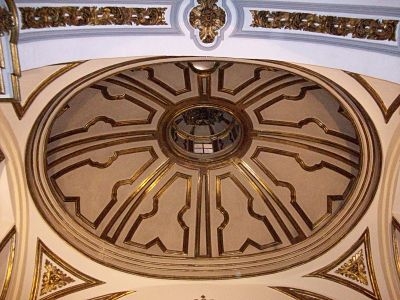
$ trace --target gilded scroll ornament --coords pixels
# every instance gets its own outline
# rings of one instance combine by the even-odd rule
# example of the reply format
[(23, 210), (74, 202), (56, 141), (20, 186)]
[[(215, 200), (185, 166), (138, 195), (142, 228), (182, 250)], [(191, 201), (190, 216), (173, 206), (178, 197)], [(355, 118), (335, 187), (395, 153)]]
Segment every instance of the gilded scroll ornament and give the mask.
[(40, 296), (42, 296), (48, 293), (63, 287), (75, 281), (74, 279), (73, 279), (56, 266), (52, 264), (49, 260), (46, 259), (45, 264), (44, 266), (45, 270), (42, 276), (42, 283), (40, 291)]
[(356, 281), (368, 286), (368, 282), (366, 269), (362, 249), (361, 249), (354, 255), (345, 263), (336, 270), (335, 269), (335, 273), (342, 275), (348, 278)]
[(273, 29), (284, 29), (297, 30), (324, 34), (349, 37), (360, 39), (379, 40), (396, 41), (395, 35), (398, 23), (398, 20), (376, 19), (366, 19), (343, 17), (322, 15), (307, 13), (293, 12), (277, 11), (251, 10), (252, 19), (251, 27), (255, 27)]
[(197, 0), (199, 5), (193, 8), (190, 13), (189, 17), (189, 21), (192, 27), (199, 30), (199, 37), (202, 42), (208, 44), (213, 43), (217, 36), (219, 31), (225, 24), (226, 13), (222, 8), (217, 5), (218, 0)]
[(52, 27), (79, 26), (114, 25), (134, 25), (138, 26), (167, 25), (165, 18), (165, 14), (166, 8), (151, 7), (147, 8), (121, 7), (80, 7), (65, 6), (61, 7), (20, 7), (22, 27), (22, 29), (38, 29)]
[(15, 24), (12, 14), (6, 9), (2, 7), (0, 7), (0, 36), (2, 36), (6, 33), (10, 33), (10, 32)]

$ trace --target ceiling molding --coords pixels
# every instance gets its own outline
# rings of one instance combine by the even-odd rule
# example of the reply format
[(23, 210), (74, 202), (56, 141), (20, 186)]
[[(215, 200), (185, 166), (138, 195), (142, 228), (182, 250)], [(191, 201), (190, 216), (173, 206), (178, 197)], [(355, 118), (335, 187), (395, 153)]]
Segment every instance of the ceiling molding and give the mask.
[(28, 96), (26, 100), (24, 98), (24, 103), (22, 104), (19, 102), (13, 102), (12, 105), (15, 112), (19, 120), (21, 120), (30, 107), (41, 92), (45, 89), (53, 82), (64, 74), (83, 63), (84, 61), (80, 62), (76, 62), (70, 63), (64, 66), (46, 78), (40, 83), (35, 88)]
[[(283, 268), (283, 259), (279, 260), (280, 269), (274, 269), (268, 249), (285, 252), (287, 247), (292, 247), (298, 265), (322, 254), (297, 248), (307, 247), (321, 251), (336, 242), (325, 234), (323, 247), (314, 245), (322, 241), (317, 235), (321, 226), (331, 234), (338, 230), (342, 232), (334, 237), (340, 239), (352, 222), (357, 222), (372, 199), (380, 162), (380, 146), (370, 121), (350, 95), (319, 74), (303, 67), (285, 63), (261, 61), (236, 61), (212, 58), (176, 58), (159, 59), (153, 65), (150, 59), (132, 69), (128, 61), (123, 69), (110, 75), (113, 67), (107, 67), (108, 77), (102, 77), (100, 71), (77, 80), (58, 95), (42, 115), (50, 119), (38, 119), (31, 136), (26, 156), (28, 179), (35, 202), (45, 218), (73, 245), (97, 261), (94, 248), (81, 242), (98, 243), (98, 239), (107, 241), (108, 254), (113, 254), (115, 249), (124, 253), (113, 258), (104, 256), (102, 262), (132, 273), (165, 278), (235, 278), (240, 266), (220, 274), (211, 266), (219, 258), (223, 260), (233, 257), (240, 259), (241, 277), (277, 272)], [(212, 157), (202, 156), (187, 145), (208, 139), (204, 132), (198, 137), (186, 127), (207, 122), (214, 138), (221, 140), (212, 147)], [(321, 205), (314, 213), (315, 205), (308, 205), (301, 187), (323, 178), (319, 174), (334, 178), (335, 188), (324, 183), (315, 195)], [(173, 189), (180, 197), (172, 204), (176, 222), (167, 223), (170, 229), (177, 232), (173, 237), (165, 235), (166, 224), (157, 226), (165, 210), (163, 205)], [(235, 209), (225, 199), (229, 190), (238, 192), (237, 204), (248, 213), (235, 217)], [(184, 263), (198, 266), (198, 261), (207, 262), (211, 269), (178, 273)], [(232, 229), (243, 221), (249, 222), (257, 229), (232, 236)], [(97, 195), (99, 186), (106, 189), (101, 193), (105, 197), (96, 201), (99, 207), (87, 209), (94, 191)], [(142, 264), (138, 269), (135, 260), (124, 261), (119, 258), (135, 255), (151, 266), (147, 271)], [(56, 194), (49, 194), (37, 184), (47, 177)], [(353, 203), (350, 212), (335, 225), (335, 218), (348, 203)], [(50, 206), (57, 209), (62, 219), (58, 219), (49, 207), (49, 201), (58, 203)], [(275, 168), (276, 158), (282, 159), (288, 167)], [(64, 226), (69, 226), (80, 233), (70, 236)], [(94, 108), (84, 112), (79, 109), (81, 104)], [(46, 160), (46, 167), (37, 169), (37, 163)], [(119, 191), (127, 189), (132, 196), (127, 198)], [(286, 268), (292, 267), (295, 261), (288, 258)], [(375, 168), (368, 168), (369, 158), (373, 159)], [(266, 210), (261, 214), (256, 208), (261, 204)], [(35, 147), (46, 144), (46, 153)], [(258, 270), (249, 270), (248, 264), (257, 265)], [(360, 153), (360, 149), (370, 149), (373, 153)], [(363, 123), (355, 128), (350, 120)], [(48, 131), (48, 136), (41, 134), (42, 129)], [(211, 119), (196, 120), (205, 115)], [(362, 173), (363, 180), (354, 180)], [(85, 190), (76, 190), (83, 183)], [(318, 99), (324, 97), (323, 106)], [(148, 230), (153, 236), (144, 235)], [(362, 184), (365, 180), (372, 185)]]
[(397, 96), (389, 106), (388, 108), (385, 104), (385, 103), (381, 97), (378, 93), (368, 82), (368, 81), (363, 78), (362, 75), (350, 72), (345, 72), (349, 75), (354, 79), (362, 86), (365, 88), (365, 89), (371, 96), (378, 106), (382, 114), (386, 124), (387, 123), (388, 123), (395, 112), (400, 106), (400, 94)]

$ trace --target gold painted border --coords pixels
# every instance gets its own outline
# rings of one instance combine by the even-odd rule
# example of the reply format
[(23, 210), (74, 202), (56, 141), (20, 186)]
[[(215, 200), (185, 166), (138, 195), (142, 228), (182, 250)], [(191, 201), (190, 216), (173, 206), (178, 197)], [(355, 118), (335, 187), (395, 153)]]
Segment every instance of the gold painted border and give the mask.
[(14, 0), (5, 0), (7, 7), (9, 11), (12, 15), (14, 23), (14, 25), (11, 30), (10, 35), (9, 43), (11, 55), (12, 65), (12, 69), (13, 73), (11, 73), (11, 84), (13, 92), (13, 98), (0, 98), (0, 102), (17, 102), (21, 100), (20, 88), (19, 83), (19, 77), (21, 77), (21, 70), (20, 66), (18, 50), (17, 46), (19, 34), (19, 21), (17, 9)]
[(87, 299), (90, 300), (116, 300), (124, 297), (128, 295), (137, 292), (135, 291), (125, 291), (123, 292), (117, 292), (104, 295), (93, 298)]
[(288, 287), (276, 286), (272, 286), (274, 287), (269, 287), (271, 288), (278, 291), (283, 293), (295, 299), (300, 300), (332, 300), (332, 299), (322, 295), (312, 292), (306, 290)]
[(15, 253), (16, 243), (16, 228), (14, 225), (11, 229), (0, 243), (0, 253), (4, 249), (7, 244), (10, 243), (10, 252), (8, 257), (7, 266), (7, 270), (6, 275), (1, 292), (0, 297), (1, 300), (5, 299), (6, 298), (10, 282), (14, 264)]
[[(263, 275), (285, 270), (294, 266), (303, 264), (327, 252), (335, 244), (326, 240), (327, 248), (323, 251), (309, 256), (306, 260), (297, 261), (299, 256), (303, 255), (305, 248), (307, 253), (318, 248), (322, 236), (299, 249), (295, 248), (287, 260), (283, 259), (288, 253), (272, 257), (277, 261), (284, 261), (287, 265), (266, 269), (249, 271), (251, 264), (259, 266), (270, 265), (271, 257), (265, 257), (265, 253), (243, 257), (235, 256), (219, 259), (220, 268), (225, 274), (218, 274), (210, 271), (215, 269), (215, 260), (205, 258), (201, 262), (201, 270), (197, 274), (187, 273), (186, 266), (200, 266), (198, 263), (194, 264), (180, 260), (175, 261), (168, 258), (158, 257), (157, 263), (152, 260), (153, 256), (146, 256), (138, 254), (136, 258), (142, 263), (151, 267), (152, 272), (145, 271), (146, 267), (135, 268), (127, 267), (132, 258), (127, 253), (120, 253), (106, 245), (110, 258), (115, 260), (115, 254), (119, 257), (115, 265), (103, 260), (98, 261), (89, 244), (87, 250), (80, 250), (93, 260), (117, 270), (153, 278), (184, 279), (198, 280), (209, 279), (223, 279), (238, 278), (237, 271), (242, 270), (247, 271), (239, 276), (244, 277)], [(275, 66), (294, 74), (302, 76), (322, 85), (336, 98), (338, 97), (350, 107), (351, 111), (355, 111), (355, 119), (359, 119), (358, 135), (366, 138), (364, 152), (365, 156), (361, 160), (361, 165), (371, 166), (372, 162), (375, 168), (365, 167), (368, 179), (363, 181), (359, 188), (361, 193), (355, 200), (337, 223), (342, 224), (337, 230), (331, 226), (325, 236), (335, 232), (337, 236), (335, 243), (341, 240), (348, 232), (343, 227), (349, 228), (349, 223), (357, 224), (371, 203), (376, 191), (382, 160), (381, 161), (382, 152), (378, 135), (369, 116), (352, 95), (332, 80), (316, 72), (294, 64), (269, 60), (237, 60), (233, 61), (251, 64), (257, 64), (266, 63), (273, 67)], [(54, 224), (64, 226), (67, 231), (74, 232), (74, 236), (69, 238), (68, 243), (73, 246), (83, 242), (77, 236), (83, 238), (84, 233), (79, 231), (62, 216), (61, 219), (56, 219), (46, 203), (40, 203), (37, 199), (46, 198), (34, 183), (35, 177), (33, 162), (37, 161), (28, 153), (38, 151), (34, 146), (35, 140), (43, 131), (41, 121), (51, 109), (55, 109), (55, 99), (59, 100), (75, 90), (82, 84), (107, 72), (111, 76), (121, 71), (121, 69), (131, 64), (141, 67), (156, 63), (175, 62), (179, 59), (187, 61), (192, 60), (211, 60), (228, 61), (224, 58), (184, 57), (149, 57), (124, 62), (95, 71), (77, 80), (59, 92), (47, 106), (36, 121), (30, 134), (26, 154), (26, 171), (28, 175), (29, 187), (39, 211), (57, 233), (63, 238), (63, 233)], [(171, 272), (181, 271), (185, 267), (185, 272), (171, 276)], [(353, 217), (348, 214), (357, 211), (357, 216)], [(208, 271), (203, 273), (205, 267)]]
[(366, 89), (378, 106), (382, 114), (386, 124), (387, 123), (388, 123), (396, 110), (400, 107), (400, 93), (393, 102), (387, 108), (382, 98), (381, 97), (373, 87), (359, 74), (350, 72), (345, 72), (354, 79), (365, 89)]
[(92, 287), (103, 284), (105, 283), (81, 272), (76, 269), (67, 263), (56, 254), (53, 252), (38, 238), (37, 241), (34, 276), (33, 279), (31, 291), (29, 299), (32, 300), (38, 299), (37, 295), (40, 284), (40, 279), (41, 271), (43, 254), (45, 254), (54, 262), (63, 268), (63, 271), (67, 271), (84, 282), (74, 286), (57, 291), (46, 296), (40, 299), (43, 300), (48, 300), (55, 299)]
[(399, 280), (400, 280), (400, 241), (397, 241), (396, 235), (396, 231), (400, 233), (400, 224), (393, 216), (392, 221), (392, 243), (394, 259), (395, 264)]
[[(369, 228), (367, 228), (362, 235), (347, 251), (334, 261), (328, 265), (324, 267), (305, 276), (306, 277), (316, 277), (333, 281), (333, 282), (341, 284), (349, 288), (357, 291), (372, 299), (376, 300), (380, 300), (381, 298), (375, 274), (371, 252), (370, 239)], [(373, 292), (361, 286), (339, 276), (330, 274), (328, 272), (339, 266), (343, 262), (351, 256), (361, 245), (364, 245), (365, 252), (365, 259), (367, 266), (369, 275), (369, 279)]]
[(27, 99), (23, 105), (19, 102), (13, 102), (12, 105), (15, 112), (19, 120), (21, 120), (29, 108), (40, 93), (48, 86), (57, 79), (67, 72), (85, 62), (84, 60), (79, 62), (73, 62), (66, 65), (59, 69), (48, 77), (43, 80), (29, 95)]

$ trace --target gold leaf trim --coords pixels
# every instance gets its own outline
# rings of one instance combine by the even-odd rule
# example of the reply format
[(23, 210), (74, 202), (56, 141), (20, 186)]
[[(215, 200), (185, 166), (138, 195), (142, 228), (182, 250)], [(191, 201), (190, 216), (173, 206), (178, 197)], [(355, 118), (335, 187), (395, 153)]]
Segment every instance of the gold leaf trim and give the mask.
[(273, 11), (264, 10), (250, 10), (252, 17), (251, 27), (274, 29), (284, 29), (304, 31), (323, 34), (363, 39), (385, 41), (396, 41), (396, 33), (398, 20), (380, 19), (365, 19), (344, 17), (328, 15), (323, 15), (301, 12)]
[(87, 7), (64, 6), (60, 7), (19, 7), (21, 15), (22, 29), (37, 29), (61, 27), (72, 26), (86, 26), (109, 25), (134, 25), (138, 26), (161, 25), (168, 25), (165, 20), (165, 12), (168, 8), (154, 7), (145, 8), (129, 7)]
[[(330, 264), (318, 270), (313, 272), (305, 276), (327, 279), (355, 290), (374, 300), (380, 300), (381, 298), (377, 281), (375, 275), (371, 253), (370, 242), (369, 228), (367, 228), (359, 239), (341, 256)], [(355, 266), (354, 256), (356, 261), (361, 258), (356, 254), (360, 251), (356, 251), (362, 246), (365, 251), (365, 258), (364, 263), (368, 270), (369, 279), (354, 279), (353, 275), (357, 277), (356, 271), (351, 272), (352, 276), (347, 276), (331, 274), (329, 272), (335, 269), (342, 270), (349, 269), (344, 265), (340, 266), (344, 261), (348, 260), (347, 263), (352, 260)], [(353, 280), (364, 284), (362, 280), (367, 280), (367, 285), (370, 282), (371, 290), (363, 287), (360, 284), (353, 282)], [(352, 256), (349, 260), (349, 256)]]
[(396, 232), (400, 233), (400, 223), (394, 218), (392, 218), (392, 241), (394, 260), (397, 272), (397, 273), (400, 280), (400, 241), (396, 236)]
[(135, 291), (124, 291), (122, 292), (117, 292), (108, 294), (93, 298), (87, 299), (90, 300), (116, 300), (126, 296), (130, 294), (135, 293)]
[(1, 300), (5, 299), (8, 291), (9, 286), (11, 279), (12, 272), (14, 264), (15, 251), (16, 243), (16, 228), (14, 225), (11, 229), (0, 243), (0, 252), (4, 251), (5, 246), (10, 243), (10, 247), (9, 252), (7, 263), (7, 269), (6, 274), (3, 285), (1, 290), (0, 297)]
[(76, 62), (70, 63), (64, 66), (52, 74), (41, 82), (29, 95), (23, 106), (20, 102), (13, 102), (12, 105), (15, 112), (19, 120), (21, 120), (29, 108), (40, 93), (53, 82), (58, 78), (72, 69), (76, 67), (85, 62), (86, 61), (82, 61), (80, 62)]
[(305, 290), (288, 287), (271, 287), (271, 288), (281, 292), (295, 299), (300, 300), (332, 300), (332, 299), (325, 296), (323, 296), (319, 294)]
[(349, 75), (354, 79), (367, 90), (367, 91), (371, 96), (378, 106), (381, 111), (385, 121), (385, 123), (388, 123), (394, 113), (400, 106), (400, 93), (388, 108), (386, 106), (383, 100), (373, 87), (359, 74), (354, 73), (350, 72), (345, 72)]
[[(37, 244), (35, 264), (35, 269), (33, 283), (30, 296), (30, 300), (38, 299), (38, 293), (40, 289), (40, 296), (50, 293), (46, 296), (39, 299), (43, 300), (56, 299), (65, 296), (81, 290), (103, 284), (103, 282), (81, 272), (67, 263), (54, 253), (38, 238)], [(44, 254), (55, 264), (62, 268), (64, 272), (70, 274), (85, 282), (57, 291), (54, 287), (57, 283), (57, 281), (52, 282), (46, 290), (41, 289), (43, 282), (48, 283), (45, 278), (46, 274), (42, 272), (42, 263)], [(64, 281), (67, 279), (66, 274), (61, 275), (57, 270), (58, 276), (62, 276)], [(48, 269), (45, 265), (45, 272), (48, 272)], [(57, 269), (62, 272), (58, 267)], [(42, 284), (40, 283), (42, 278)], [(62, 286), (58, 286), (59, 289)], [(67, 283), (73, 282), (71, 281)]]

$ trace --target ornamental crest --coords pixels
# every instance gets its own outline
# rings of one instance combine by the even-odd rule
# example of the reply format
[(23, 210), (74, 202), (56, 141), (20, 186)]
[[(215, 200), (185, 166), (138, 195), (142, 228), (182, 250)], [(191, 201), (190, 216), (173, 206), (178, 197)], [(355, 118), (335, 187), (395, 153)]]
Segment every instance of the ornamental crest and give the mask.
[(199, 29), (199, 37), (201, 42), (207, 44), (213, 43), (218, 35), (219, 30), (225, 25), (226, 19), (226, 13), (222, 8), (217, 5), (218, 0), (198, 0), (198, 5), (190, 11), (189, 20), (190, 25), (195, 29)]

